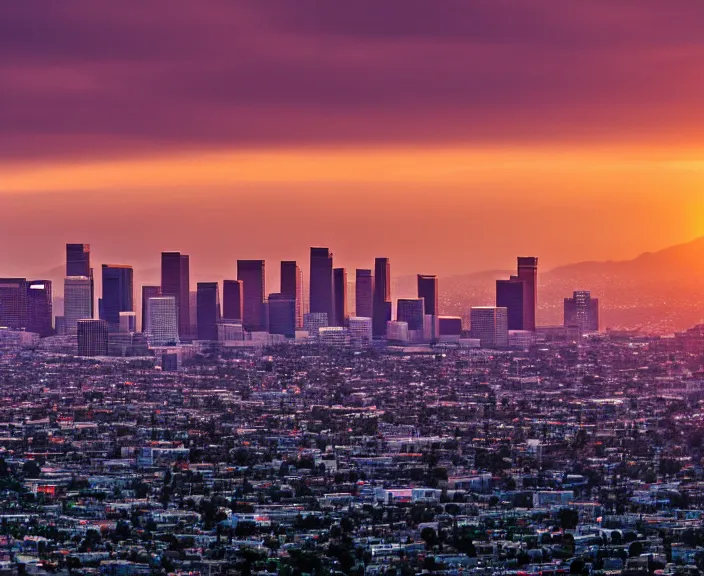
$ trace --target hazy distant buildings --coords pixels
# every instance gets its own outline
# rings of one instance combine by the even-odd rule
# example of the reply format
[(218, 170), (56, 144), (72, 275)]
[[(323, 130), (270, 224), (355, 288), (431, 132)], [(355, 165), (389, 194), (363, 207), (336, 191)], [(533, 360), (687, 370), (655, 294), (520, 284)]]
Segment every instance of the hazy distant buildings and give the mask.
[(599, 329), (599, 319), (598, 298), (592, 298), (589, 291), (573, 291), (573, 298), (564, 298), (564, 326), (567, 328), (577, 328), (582, 332), (597, 332)]
[(67, 335), (75, 335), (77, 332), (77, 324), (78, 320), (91, 319), (92, 309), (92, 283), (90, 278), (83, 276), (71, 276), (64, 279), (64, 330)]
[(333, 324), (335, 320), (334, 312), (333, 291), (333, 256), (328, 248), (316, 247), (311, 247), (310, 252), (310, 260), (309, 305), (311, 313), (326, 313), (329, 323)]
[(149, 333), (149, 299), (155, 297), (161, 296), (161, 286), (145, 285), (142, 288), (142, 305), (141, 328), (142, 332), (146, 334)]
[(470, 319), (471, 337), (480, 341), (480, 346), (484, 348), (507, 348), (508, 342), (507, 309), (502, 307), (472, 307), (470, 313)]
[(264, 260), (237, 260), (238, 279), (243, 283), (243, 315), (242, 322), (245, 330), (251, 332), (257, 332), (266, 331), (267, 327), (265, 320), (264, 300), (265, 292), (265, 264)]
[(302, 281), (302, 272), (296, 261), (282, 261), (280, 272), (280, 293), (295, 300), (296, 327), (299, 328), (303, 326), (303, 304)]
[(53, 316), (52, 282), (48, 280), (35, 280), (27, 282), (27, 315), (26, 330), (38, 334), (43, 338), (53, 334), (52, 320)]
[(97, 356), (108, 356), (108, 325), (105, 320), (97, 319), (80, 319), (77, 323), (78, 356), (90, 357)]
[(390, 262), (388, 258), (375, 258), (375, 265), (373, 303), (373, 334), (376, 339), (386, 335), (386, 323), (391, 320), (391, 289)]
[(406, 321), (388, 321), (387, 323), (386, 336), (387, 340), (392, 343), (405, 343), (409, 342), (409, 327)]
[(241, 323), (243, 312), (243, 283), (239, 280), (223, 280), (223, 286), (222, 309), (222, 318), (228, 322), (235, 323)]
[(180, 343), (179, 336), (178, 315), (176, 301), (175, 297), (171, 296), (150, 297), (148, 306), (149, 314), (149, 330), (148, 338), (151, 346), (163, 346), (176, 345)]
[(176, 304), (179, 335), (181, 339), (187, 339), (191, 337), (190, 314), (190, 290), (189, 257), (178, 252), (163, 252), (161, 256), (161, 295), (165, 297), (173, 297)]
[(288, 338), (294, 338), (296, 330), (296, 299), (286, 294), (274, 293), (269, 295), (268, 300), (269, 330), (269, 334), (275, 334), (282, 335)]
[(198, 340), (218, 341), (218, 324), (220, 312), (219, 286), (218, 282), (199, 282), (197, 285), (196, 307), (197, 311), (197, 336)]
[(357, 317), (365, 317), (372, 318), (373, 314), (373, 306), (374, 280), (372, 270), (366, 269), (357, 269), (355, 277), (355, 312)]
[(339, 326), (344, 326), (348, 315), (347, 312), (347, 274), (345, 268), (333, 268), (333, 293), (334, 315), (334, 325)]
[(108, 330), (119, 330), (120, 312), (133, 311), (134, 307), (133, 302), (134, 295), (133, 282), (133, 270), (131, 266), (115, 265), (102, 264), (102, 317), (108, 324)]

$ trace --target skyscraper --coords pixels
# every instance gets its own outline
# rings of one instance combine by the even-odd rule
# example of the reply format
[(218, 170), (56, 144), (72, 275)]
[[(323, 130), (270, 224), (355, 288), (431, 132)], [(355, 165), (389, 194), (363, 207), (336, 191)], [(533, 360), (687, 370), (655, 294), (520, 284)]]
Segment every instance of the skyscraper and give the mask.
[(424, 326), (424, 320), (425, 312), (424, 308), (425, 298), (405, 299), (398, 298), (397, 303), (397, 321), (407, 323), (408, 331), (422, 331)]
[(310, 313), (327, 313), (329, 322), (334, 321), (333, 280), (333, 256), (328, 248), (316, 247), (311, 247), (310, 252), (310, 280), (309, 284), (310, 298)]
[(509, 330), (523, 330), (524, 322), (524, 290), (525, 282), (516, 276), (511, 276), (509, 280), (500, 279), (496, 281), (496, 306), (507, 308)]
[(93, 270), (90, 264), (90, 244), (66, 244), (66, 277), (76, 277), (83, 276), (89, 278), (90, 282), (90, 318), (94, 318), (94, 279)]
[(217, 341), (218, 337), (218, 330), (217, 326), (219, 318), (220, 307), (219, 294), (219, 286), (218, 282), (198, 282), (197, 287), (197, 334), (199, 340)]
[(239, 280), (223, 280), (223, 298), (222, 317), (229, 322), (234, 322), (241, 323), (243, 312), (243, 283)]
[(296, 326), (296, 303), (295, 298), (285, 294), (275, 293), (268, 296), (269, 333), (281, 335), (291, 338), (295, 338)]
[(26, 328), (28, 322), (27, 311), (27, 286), (26, 279), (22, 278), (4, 278), (0, 280), (0, 327), (16, 329)]
[(372, 270), (366, 269), (357, 269), (355, 281), (355, 311), (357, 317), (365, 317), (372, 318), (373, 310), (374, 280)]
[(142, 288), (142, 306), (141, 329), (144, 334), (149, 334), (149, 299), (153, 297), (157, 297), (161, 295), (161, 286), (145, 285)]
[(66, 276), (81, 276), (90, 277), (90, 244), (66, 244)]
[(538, 257), (518, 257), (518, 272), (517, 279), (524, 281), (523, 292), (523, 330), (535, 331), (536, 327), (537, 295), (537, 277)]
[(75, 335), (77, 332), (77, 326), (78, 320), (91, 319), (92, 307), (92, 283), (90, 278), (83, 276), (65, 277), (64, 284), (64, 327), (66, 335)]
[(78, 356), (92, 357), (93, 356), (108, 356), (108, 325), (105, 320), (97, 319), (80, 319), (77, 324)]
[(264, 320), (265, 270), (265, 264), (264, 260), (237, 260), (238, 280), (243, 281), (243, 325), (244, 329), (251, 332), (267, 330), (267, 325)]
[(175, 297), (171, 296), (150, 297), (148, 306), (149, 314), (149, 329), (148, 338), (150, 345), (155, 346), (175, 345), (179, 344), (178, 328), (178, 315)]
[(41, 338), (53, 335), (53, 329), (52, 325), (53, 315), (52, 282), (48, 280), (35, 280), (27, 282), (27, 323), (26, 327), (27, 331), (37, 333)]
[(178, 319), (179, 335), (182, 340), (191, 338), (190, 313), (190, 290), (189, 257), (178, 252), (163, 252), (161, 256), (161, 296), (172, 296), (175, 300)]
[(134, 309), (133, 300), (134, 296), (133, 281), (133, 270), (131, 266), (102, 264), (102, 317), (108, 324), (108, 329), (114, 331), (119, 329), (120, 312), (132, 312)]
[(302, 327), (303, 321), (302, 283), (302, 271), (295, 261), (281, 261), (281, 294), (291, 297), (295, 299), (296, 313), (296, 328)]
[(380, 338), (385, 336), (386, 332), (386, 322), (391, 320), (391, 290), (390, 262), (388, 258), (375, 258), (375, 265), (374, 287), (373, 304), (373, 334), (375, 338)]
[(435, 316), (439, 315), (439, 303), (438, 280), (436, 275), (425, 275), (417, 274), (417, 296), (424, 299), (425, 314)]
[(333, 271), (333, 286), (334, 322), (334, 326), (344, 326), (347, 318), (347, 274), (345, 268), (335, 268)]
[(507, 312), (506, 308), (500, 307), (472, 307), (470, 311), (470, 324), (472, 338), (479, 339), (481, 348), (504, 348), (508, 346), (508, 335)]
[(595, 332), (599, 330), (598, 298), (592, 298), (589, 291), (573, 291), (573, 298), (564, 298), (564, 327), (576, 327), (582, 332)]

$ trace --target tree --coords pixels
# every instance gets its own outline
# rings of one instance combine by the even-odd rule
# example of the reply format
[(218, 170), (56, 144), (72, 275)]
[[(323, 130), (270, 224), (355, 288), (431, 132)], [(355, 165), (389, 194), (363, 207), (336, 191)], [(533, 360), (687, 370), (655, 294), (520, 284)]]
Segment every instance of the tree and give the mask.
[(27, 460), (23, 465), (23, 473), (26, 478), (35, 479), (40, 477), (41, 473), (41, 467), (36, 460)]
[(422, 529), (420, 534), (421, 538), (426, 542), (426, 549), (431, 550), (435, 544), (437, 540), (437, 535), (435, 530), (431, 527), (426, 527)]

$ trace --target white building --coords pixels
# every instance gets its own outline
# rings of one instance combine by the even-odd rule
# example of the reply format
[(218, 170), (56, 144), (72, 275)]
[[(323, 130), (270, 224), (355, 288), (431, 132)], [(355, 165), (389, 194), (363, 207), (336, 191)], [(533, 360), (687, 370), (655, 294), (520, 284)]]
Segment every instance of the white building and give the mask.
[(88, 277), (82, 276), (70, 276), (65, 278), (64, 283), (64, 330), (66, 335), (76, 335), (78, 319), (92, 319), (92, 296), (91, 281)]
[(350, 338), (353, 343), (366, 343), (371, 342), (373, 334), (372, 333), (372, 319), (368, 317), (362, 317), (354, 316), (349, 318), (348, 323), (348, 327)]
[(503, 307), (488, 307), (472, 307), (470, 311), (470, 323), (471, 337), (479, 339), (482, 348), (506, 348), (508, 345), (508, 321), (507, 308)]
[(244, 340), (244, 331), (241, 323), (227, 323), (223, 322), (218, 324), (217, 328), (218, 330), (218, 341), (222, 342), (233, 341), (240, 341)]
[(332, 345), (343, 346), (349, 343), (349, 338), (347, 331), (344, 327), (323, 327), (318, 330), (319, 337), (322, 343), (328, 345)]
[(408, 323), (399, 321), (387, 321), (386, 337), (388, 341), (406, 343), (409, 341), (409, 336)]
[(151, 346), (175, 345), (179, 343), (178, 330), (178, 318), (175, 297), (171, 296), (149, 297), (149, 324), (150, 332), (148, 336), (149, 342)]

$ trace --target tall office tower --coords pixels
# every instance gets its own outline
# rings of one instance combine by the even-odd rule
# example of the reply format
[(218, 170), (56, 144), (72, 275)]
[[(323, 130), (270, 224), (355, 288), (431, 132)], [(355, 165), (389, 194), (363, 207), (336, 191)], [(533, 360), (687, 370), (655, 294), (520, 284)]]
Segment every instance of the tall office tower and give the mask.
[(119, 332), (128, 334), (137, 332), (136, 319), (136, 313), (132, 311), (124, 311), (119, 313)]
[(223, 280), (223, 291), (222, 314), (223, 319), (231, 323), (241, 323), (243, 312), (243, 283), (239, 280)]
[(304, 315), (304, 330), (308, 332), (309, 337), (318, 338), (320, 334), (320, 328), (324, 328), (328, 327), (328, 318), (326, 313), (308, 313)]
[(537, 295), (537, 277), (538, 257), (518, 257), (518, 272), (517, 279), (524, 281), (523, 298), (523, 330), (535, 331), (536, 327)]
[(66, 277), (64, 281), (64, 330), (67, 335), (75, 335), (77, 332), (77, 326), (78, 320), (91, 319), (92, 307), (92, 283), (90, 277), (80, 276)]
[(423, 275), (419, 274), (417, 277), (417, 292), (418, 298), (423, 298), (424, 302), (425, 314), (435, 316), (439, 315), (439, 301), (438, 280), (436, 275)]
[(424, 306), (425, 301), (424, 298), (417, 298), (413, 299), (397, 299), (397, 312), (396, 321), (407, 323), (409, 331), (422, 331), (424, 326), (424, 319), (425, 315)]
[(109, 330), (114, 331), (119, 330), (120, 312), (130, 312), (134, 310), (133, 270), (131, 266), (102, 264), (102, 314), (101, 318), (107, 321)]
[(303, 321), (302, 271), (295, 261), (281, 261), (281, 282), (280, 286), (281, 294), (294, 298), (296, 305), (296, 328), (302, 327)]
[(589, 291), (573, 291), (573, 298), (564, 298), (564, 327), (576, 327), (583, 332), (591, 332), (600, 330), (599, 329), (598, 299), (592, 298)]
[(189, 339), (191, 335), (190, 316), (190, 288), (189, 265), (189, 257), (178, 252), (163, 252), (161, 256), (161, 296), (172, 296), (175, 300), (177, 309), (179, 333), (180, 339)]
[(330, 323), (334, 322), (333, 281), (333, 256), (328, 248), (315, 247), (311, 247), (310, 252), (310, 280), (309, 284), (310, 300), (310, 313), (326, 313)]
[(266, 331), (267, 327), (264, 316), (265, 274), (265, 260), (237, 260), (238, 280), (243, 281), (243, 315), (242, 322), (245, 330), (251, 332)]
[(375, 258), (375, 265), (374, 287), (373, 302), (373, 334), (375, 338), (380, 338), (386, 336), (386, 322), (391, 321), (391, 291), (390, 262), (388, 258)]
[(27, 282), (27, 323), (26, 330), (30, 332), (37, 333), (41, 338), (50, 336), (54, 333), (52, 325), (53, 316), (52, 283), (50, 280), (36, 280)]
[(149, 330), (148, 337), (150, 345), (157, 346), (175, 345), (179, 344), (179, 339), (178, 310), (175, 297), (171, 296), (159, 296), (149, 298)]
[(285, 336), (289, 338), (294, 338), (296, 330), (296, 299), (286, 294), (279, 293), (269, 294), (268, 301), (269, 329), (268, 330), (270, 334), (276, 334)]
[(524, 322), (524, 296), (525, 282), (516, 276), (512, 276), (507, 280), (500, 279), (496, 281), (496, 307), (507, 307), (508, 319), (508, 330), (523, 330)]
[(142, 288), (142, 305), (141, 328), (142, 333), (147, 334), (149, 333), (149, 298), (161, 296), (161, 286), (145, 285)]
[(471, 337), (480, 340), (480, 346), (484, 348), (504, 348), (508, 346), (508, 330), (507, 309), (502, 307), (472, 307), (470, 311)]
[(348, 327), (350, 338), (353, 343), (369, 343), (372, 339), (372, 319), (369, 317), (358, 317), (354, 316), (349, 318), (348, 322), (349, 326)]
[(76, 277), (83, 276), (89, 278), (91, 290), (91, 306), (89, 318), (94, 318), (94, 279), (93, 270), (90, 264), (90, 244), (66, 244), (66, 277)]
[(4, 327), (14, 329), (26, 328), (28, 322), (27, 307), (27, 283), (25, 278), (5, 278), (0, 280), (0, 327)]
[(197, 285), (197, 330), (198, 340), (218, 341), (218, 325), (220, 309), (219, 290), (219, 286), (218, 282), (199, 282)]
[(198, 324), (197, 301), (197, 290), (189, 291), (189, 317), (190, 333), (192, 338), (196, 338), (198, 335), (198, 329), (197, 322)]
[(374, 278), (371, 270), (367, 269), (357, 269), (355, 281), (355, 312), (357, 317), (365, 317), (372, 318), (373, 313)]
[(333, 268), (333, 297), (334, 319), (334, 326), (344, 326), (347, 319), (347, 274), (345, 268)]
[(90, 357), (95, 356), (108, 356), (108, 325), (105, 320), (97, 319), (82, 319), (77, 321), (78, 356)]

